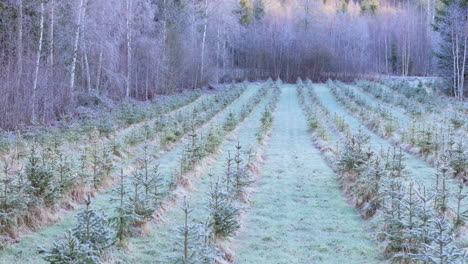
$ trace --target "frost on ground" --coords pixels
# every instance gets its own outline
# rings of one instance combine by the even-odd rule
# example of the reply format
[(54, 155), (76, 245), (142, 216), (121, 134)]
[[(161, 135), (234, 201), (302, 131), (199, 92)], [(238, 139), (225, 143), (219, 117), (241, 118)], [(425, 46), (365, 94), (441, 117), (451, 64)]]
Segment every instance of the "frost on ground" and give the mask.
[[(453, 259), (452, 263), (462, 263), (460, 250), (466, 247), (466, 234), (464, 210), (464, 190), (458, 188), (456, 179), (438, 177), (437, 170), (419, 156), (404, 153), (404, 162), (409, 176), (392, 197), (401, 196), (401, 207), (378, 200), (371, 214), (363, 214), (363, 208), (354, 203), (360, 198), (366, 199), (367, 193), (352, 193), (356, 190), (368, 190), (371, 186), (359, 170), (366, 171), (366, 166), (359, 167), (350, 173), (341, 171), (338, 164), (349, 146), (351, 135), (358, 132), (369, 136), (365, 151), (383, 156), (384, 150), (395, 148), (396, 143), (373, 128), (366, 126), (366, 119), (341, 100), (329, 85), (298, 81), (298, 86), (270, 81), (247, 85), (224, 101), (223, 96), (216, 95), (204, 96), (167, 115), (167, 120), (150, 120), (119, 130), (115, 137), (122, 141), (128, 159), (114, 159), (112, 186), (94, 193), (90, 208), (82, 210), (85, 206), (77, 204), (54, 222), (18, 237), (18, 243), (5, 247), (0, 253), (0, 264), (14, 263), (155, 263), (255, 263), (380, 263), (412, 261), (419, 264), (418, 259), (431, 257), (441, 263), (450, 263), (443, 259), (448, 256)], [(436, 181), (440, 183), (437, 195), (447, 202), (441, 217), (430, 216), (428, 223), (420, 223), (421, 214), (438, 210), (439, 204), (430, 205), (427, 211), (415, 210), (413, 215), (411, 208), (418, 205), (407, 197), (403, 190), (413, 186), (413, 182), (426, 185), (431, 192)], [(397, 116), (401, 126), (407, 126), (413, 118), (404, 104), (395, 111), (390, 103), (384, 104), (358, 86), (346, 86), (356, 93), (355, 102), (363, 98), (360, 113), (382, 106)], [(159, 163), (157, 185), (137, 175), (144, 175), (148, 151), (153, 166)], [(235, 161), (240, 155), (245, 186), (232, 189), (231, 175), (240, 175), (240, 168), (233, 172)], [(387, 214), (388, 207), (405, 215), (410, 212), (409, 223), (405, 217), (400, 224), (387, 223), (382, 219), (401, 219)], [(157, 205), (150, 208), (140, 197), (151, 197)], [(86, 228), (85, 215), (91, 215), (92, 232)], [(126, 176), (119, 185), (118, 169), (122, 168)], [(116, 188), (123, 197), (120, 204), (116, 203)], [(422, 236), (427, 237), (426, 244), (414, 244)], [(371, 197), (385, 197), (377, 189)], [(114, 220), (110, 224), (100, 214), (105, 214)], [(53, 260), (70, 257), (70, 261), (60, 262)], [(0, 182), (9, 191), (8, 180)], [(5, 203), (0, 203), (0, 209), (5, 211)], [(376, 182), (386, 188), (379, 178)], [(91, 239), (95, 235), (103, 241)], [(158, 130), (163, 123), (166, 129)], [(259, 154), (247, 150), (259, 150)], [(126, 213), (120, 214), (119, 207)], [(347, 186), (351, 182), (357, 185)]]

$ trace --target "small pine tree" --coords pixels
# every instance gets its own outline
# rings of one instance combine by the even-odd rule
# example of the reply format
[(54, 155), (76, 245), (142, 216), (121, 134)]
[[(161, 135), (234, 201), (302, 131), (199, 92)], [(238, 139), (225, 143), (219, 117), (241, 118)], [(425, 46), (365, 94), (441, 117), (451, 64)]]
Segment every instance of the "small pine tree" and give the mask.
[(15, 175), (12, 170), (11, 160), (3, 160), (3, 177), (0, 178), (0, 230), (4, 231), (8, 231), (9, 228), (16, 224), (16, 217), (24, 214), (27, 210), (28, 205), (30, 197), (29, 196), (29, 191), (28, 189), (21, 180), (22, 179), (20, 173)]
[(208, 153), (213, 153), (217, 150), (218, 146), (222, 143), (223, 138), (222, 137), (222, 131), (220, 128), (216, 127), (210, 129), (206, 137), (205, 152)]
[(58, 150), (57, 151), (56, 158), (54, 163), (52, 163), (52, 168), (56, 178), (57, 178), (59, 191), (62, 195), (68, 193), (71, 189), (74, 184), (75, 184), (76, 176), (74, 172), (73, 162), (71, 161)]
[(234, 234), (235, 230), (239, 229), (239, 209), (235, 206), (231, 195), (223, 190), (224, 189), (219, 183), (219, 178), (217, 181), (211, 184), (211, 189), (209, 195), (209, 204), (210, 218), (209, 225), (215, 237), (220, 237), (225, 238), (230, 236)]
[(93, 145), (91, 153), (91, 157), (92, 175), (93, 188), (96, 189), (100, 186), (103, 180), (103, 173), (101, 170), (102, 161), (100, 155), (98, 147), (96, 142), (93, 142)]
[(238, 122), (236, 118), (234, 113), (230, 112), (229, 113), (225, 121), (224, 120), (223, 129), (228, 132), (234, 130), (237, 125)]
[(103, 145), (101, 156), (101, 168), (104, 174), (105, 178), (110, 178), (111, 176), (111, 174), (114, 168), (113, 155), (114, 151), (113, 149), (113, 145), (105, 145), (104, 147)]
[(457, 201), (456, 216), (454, 226), (457, 227), (461, 227), (465, 224), (466, 220), (466, 216), (468, 212), (467, 210), (462, 207), (463, 205), (463, 200), (468, 196), (464, 190), (465, 184), (460, 182), (458, 185), (459, 190), (458, 191), (456, 195)]
[(254, 181), (250, 180), (251, 176), (247, 169), (243, 164), (242, 154), (241, 151), (242, 147), (239, 142), (238, 142), (235, 148), (236, 148), (236, 153), (234, 159), (235, 164), (234, 181), (234, 191), (235, 191), (237, 195), (241, 194), (247, 186), (251, 185)]
[(454, 235), (450, 233), (451, 228), (444, 214), (436, 218), (432, 222), (432, 227), (434, 230), (434, 234), (433, 243), (428, 244), (424, 247), (423, 251), (418, 254), (415, 254), (413, 258), (416, 260), (423, 261), (424, 263), (443, 264), (461, 264), (465, 263), (467, 257), (465, 252), (451, 245), (454, 240)]
[(414, 221), (414, 227), (409, 231), (408, 238), (410, 239), (413, 246), (413, 250), (410, 254), (410, 258), (414, 259), (414, 253), (422, 252), (427, 249), (425, 246), (432, 243), (434, 238), (434, 230), (431, 222), (436, 215), (436, 211), (432, 210), (431, 204), (434, 197), (434, 193), (428, 193), (425, 187), (423, 186), (418, 189), (415, 189), (416, 201), (414, 211), (415, 220)]
[(434, 204), (437, 211), (443, 213), (447, 212), (448, 208), (448, 200), (451, 195), (451, 193), (447, 186), (447, 182), (449, 177), (453, 172), (447, 163), (447, 157), (443, 156), (439, 161), (437, 170), (436, 175), (436, 196), (434, 200)]
[(234, 171), (233, 164), (234, 160), (231, 156), (230, 150), (229, 152), (228, 150), (228, 155), (225, 161), (225, 166), (226, 170), (225, 171), (224, 180), (226, 188), (226, 193), (230, 193), (232, 192), (233, 182)]
[(41, 163), (40, 157), (37, 152), (37, 148), (34, 144), (31, 149), (29, 157), (26, 166), (26, 172), (27, 178), (33, 188), (33, 193), (35, 197), (42, 198), (48, 204), (53, 204), (59, 195), (59, 190), (54, 182), (54, 176), (52, 172), (48, 166), (42, 162)]
[(360, 127), (358, 132), (346, 138), (344, 146), (340, 154), (338, 161), (338, 167), (340, 172), (343, 173), (352, 171), (358, 168), (364, 164), (369, 157), (366, 153), (366, 149), (368, 149), (368, 144), (370, 139), (369, 135), (365, 134)]
[(85, 201), (86, 208), (77, 215), (78, 225), (72, 230), (73, 234), (78, 240), (82, 244), (86, 245), (94, 250), (101, 251), (111, 246), (115, 243), (115, 233), (111, 227), (108, 218), (104, 215), (98, 213), (94, 210), (90, 208), (91, 201), (89, 197)]
[(182, 264), (214, 264), (217, 256), (216, 248), (211, 241), (211, 234), (207, 225), (199, 223), (194, 224), (190, 224), (190, 215), (193, 211), (185, 196), (184, 201), (182, 208), (181, 208), (184, 214), (184, 224), (175, 228), (179, 235), (175, 238), (175, 244), (178, 249), (178, 255), (173, 259), (173, 263)]
[(131, 209), (128, 213), (132, 212), (139, 216), (142, 222), (145, 222), (151, 218), (154, 213), (155, 208), (152, 204), (152, 200), (145, 200), (145, 191), (143, 183), (144, 183), (144, 171), (136, 169), (132, 174), (131, 184), (131, 188), (128, 195), (129, 203)]
[(115, 228), (116, 232), (116, 237), (120, 246), (125, 246), (125, 238), (132, 233), (132, 229), (133, 225), (139, 221), (141, 221), (141, 217), (133, 212), (133, 208), (129, 202), (127, 197), (128, 193), (125, 187), (124, 182), (125, 177), (122, 169), (121, 168), (119, 186), (113, 190), (116, 195), (118, 197), (110, 201), (117, 202), (117, 206), (115, 208), (116, 216), (110, 219), (111, 225)]
[(83, 244), (74, 236), (72, 231), (68, 231), (63, 238), (55, 242), (51, 249), (40, 249), (39, 252), (45, 255), (43, 258), (46, 261), (52, 264), (97, 264), (101, 263), (98, 255), (99, 255), (98, 251), (94, 249), (87, 244)]
[(373, 158), (369, 158), (365, 165), (365, 168), (360, 168), (361, 173), (362, 177), (357, 178), (356, 191), (359, 202), (357, 205), (361, 209), (364, 216), (369, 217), (373, 216), (381, 206), (381, 191), (382, 179), (386, 176), (386, 172), (381, 160), (377, 157)]
[(449, 159), (449, 163), (450, 167), (454, 170), (455, 175), (459, 177), (464, 180), (468, 180), (468, 174), (467, 176), (468, 170), (468, 154), (466, 148), (463, 143), (464, 143), (462, 139), (461, 139), (455, 144), (455, 148), (453, 150), (449, 150), (447, 154)]

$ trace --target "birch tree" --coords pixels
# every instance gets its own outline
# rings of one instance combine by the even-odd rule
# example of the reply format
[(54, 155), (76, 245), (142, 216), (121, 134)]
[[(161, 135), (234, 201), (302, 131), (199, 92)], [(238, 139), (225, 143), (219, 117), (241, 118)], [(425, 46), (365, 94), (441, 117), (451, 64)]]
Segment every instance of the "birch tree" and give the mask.
[(131, 32), (132, 26), (132, 0), (126, 0), (126, 11), (127, 15), (126, 22), (126, 35), (127, 57), (127, 67), (126, 84), (126, 88), (125, 97), (130, 97), (131, 88), (131, 84), (132, 56), (132, 36)]
[(439, 68), (443, 76), (450, 80), (453, 95), (460, 101), (464, 101), (464, 90), (466, 70), (467, 51), (468, 25), (468, 7), (466, 1), (460, 0), (442, 0), (443, 7), (437, 10), (437, 14), (435, 18), (434, 30), (440, 33), (441, 41), (437, 55), (439, 62)]
[(80, 0), (80, 3), (78, 8), (78, 12), (77, 21), (74, 39), (74, 44), (73, 49), (71, 66), (70, 75), (70, 83), (67, 98), (70, 99), (72, 98), (74, 89), (75, 89), (76, 67), (79, 50), (80, 39), (82, 28), (83, 21), (85, 18), (85, 7), (87, 3), (87, 0)]
[(38, 47), (35, 64), (34, 80), (33, 81), (32, 94), (31, 98), (32, 102), (32, 122), (36, 121), (36, 106), (37, 88), (38, 78), (40, 65), (40, 61), (42, 54), (43, 39), (44, 31), (44, 21), (45, 5), (44, 0), (41, 0), (40, 5), (40, 15), (39, 36), (39, 40)]

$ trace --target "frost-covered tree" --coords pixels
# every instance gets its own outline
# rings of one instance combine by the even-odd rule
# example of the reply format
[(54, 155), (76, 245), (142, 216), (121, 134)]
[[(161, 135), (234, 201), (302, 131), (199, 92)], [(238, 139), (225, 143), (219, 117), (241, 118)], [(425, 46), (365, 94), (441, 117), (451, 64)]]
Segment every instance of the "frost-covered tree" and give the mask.
[(423, 250), (423, 251), (415, 255), (414, 259), (421, 261), (425, 263), (438, 264), (464, 264), (467, 258), (466, 252), (452, 245), (454, 238), (454, 234), (451, 233), (451, 228), (445, 215), (441, 215), (432, 221), (432, 227), (434, 231), (433, 236), (433, 241), (431, 244), (427, 244)]
[(452, 88), (450, 92), (460, 100), (464, 100), (465, 86), (466, 67), (468, 56), (468, 5), (467, 1), (461, 0), (441, 0), (441, 6), (437, 11), (434, 24), (433, 23), (434, 30), (440, 33), (441, 40), (437, 54), (440, 70), (442, 75), (449, 80), (449, 84)]
[(72, 230), (73, 234), (78, 240), (82, 244), (86, 245), (96, 251), (101, 251), (112, 246), (115, 242), (115, 234), (113, 229), (111, 228), (109, 219), (104, 215), (97, 212), (90, 207), (91, 201), (89, 197), (85, 202), (86, 208), (77, 214), (77, 223), (76, 227)]
[(193, 211), (185, 196), (184, 198), (184, 202), (181, 209), (182, 209), (184, 215), (183, 224), (175, 228), (178, 234), (175, 240), (175, 244), (177, 248), (177, 256), (173, 258), (174, 263), (181, 264), (210, 264), (214, 263), (218, 255), (215, 245), (212, 242), (211, 233), (207, 225), (203, 223), (191, 223), (192, 219), (189, 217)]
[(41, 249), (40, 253), (44, 254), (43, 259), (48, 262), (52, 264), (97, 264), (101, 263), (98, 255), (98, 251), (94, 249), (87, 244), (83, 244), (74, 236), (72, 231), (68, 231), (63, 238), (55, 242), (51, 249)]
[(100, 256), (104, 250), (115, 244), (116, 240), (114, 231), (110, 226), (110, 222), (106, 216), (97, 212), (90, 207), (91, 201), (89, 197), (85, 201), (86, 208), (77, 214), (77, 224), (73, 229), (68, 231), (65, 235), (57, 240), (50, 249), (41, 248), (38, 252), (45, 254), (43, 258), (51, 264), (97, 264), (101, 263)]
[(59, 188), (57, 188), (54, 177), (54, 175), (51, 170), (49, 164), (46, 164), (44, 160), (39, 155), (37, 146), (33, 145), (31, 148), (28, 159), (26, 165), (26, 175), (28, 180), (33, 188), (33, 194), (37, 197), (42, 199), (49, 204), (53, 204), (59, 195)]
[(235, 205), (233, 200), (232, 193), (228, 193), (223, 186), (220, 184), (219, 179), (214, 182), (212, 182), (211, 187), (209, 194), (209, 210), (210, 214), (209, 225), (215, 237), (225, 238), (233, 235), (235, 231), (239, 228), (239, 217), (240, 211)]
[(116, 197), (111, 200), (116, 203), (115, 209), (116, 215), (110, 219), (111, 225), (115, 228), (116, 232), (116, 236), (118, 240), (120, 246), (124, 246), (124, 242), (125, 238), (131, 234), (134, 226), (137, 222), (141, 221), (141, 217), (135, 213), (132, 205), (129, 201), (128, 192), (125, 186), (124, 179), (125, 181), (125, 176), (122, 168), (121, 170), (119, 180), (119, 184), (113, 191)]

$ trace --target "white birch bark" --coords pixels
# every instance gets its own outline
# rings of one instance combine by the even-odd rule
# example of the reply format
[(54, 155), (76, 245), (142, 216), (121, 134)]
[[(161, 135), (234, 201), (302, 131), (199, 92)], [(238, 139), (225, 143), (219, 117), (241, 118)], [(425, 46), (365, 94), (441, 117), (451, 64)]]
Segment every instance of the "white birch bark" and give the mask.
[(130, 96), (131, 88), (131, 78), (132, 56), (132, 37), (131, 32), (132, 8), (132, 0), (127, 0), (126, 2), (127, 16), (126, 26), (127, 28), (126, 32), (127, 56), (127, 67), (126, 86), (126, 90), (125, 95), (127, 98)]
[(77, 60), (78, 56), (79, 45), (81, 32), (82, 28), (82, 24), (84, 17), (84, 7), (87, 1), (88, 0), (80, 0), (80, 3), (78, 11), (78, 16), (77, 27), (75, 32), (75, 36), (73, 53), (71, 66), (70, 75), (69, 95), (71, 98), (75, 87), (76, 67)]
[(35, 70), (33, 82), (32, 94), (31, 98), (32, 102), (32, 121), (35, 122), (36, 120), (36, 115), (37, 85), (39, 72), (41, 55), (42, 55), (42, 46), (44, 30), (44, 11), (45, 7), (44, 6), (45, 4), (43, 0), (42, 0), (40, 6), (41, 11), (40, 16), (40, 28), (38, 48), (36, 58), (35, 66)]
[(205, 50), (206, 40), (208, 21), (208, 2), (209, 1), (205, 0), (204, 7), (204, 20), (203, 31), (202, 40), (201, 59), (200, 76), (200, 80), (203, 80), (204, 75), (205, 59)]

